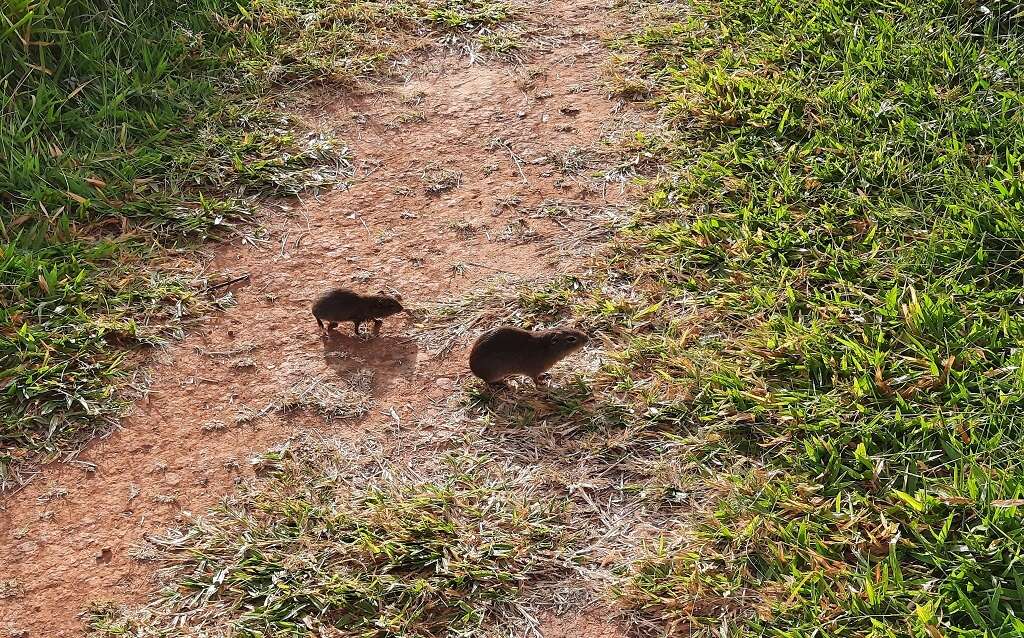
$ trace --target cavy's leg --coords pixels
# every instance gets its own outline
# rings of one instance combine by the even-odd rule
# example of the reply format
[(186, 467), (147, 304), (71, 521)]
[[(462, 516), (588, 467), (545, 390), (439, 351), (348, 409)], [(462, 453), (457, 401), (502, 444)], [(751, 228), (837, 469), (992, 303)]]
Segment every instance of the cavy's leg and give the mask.
[(380, 331), (383, 323), (383, 321), (379, 319), (375, 319), (373, 323), (374, 323), (373, 332), (373, 336), (375, 337), (379, 336)]
[(551, 378), (550, 374), (544, 372), (532, 378), (536, 386), (541, 387), (550, 385)]
[(323, 321), (319, 318), (316, 318), (317, 324), (318, 322), (319, 329), (323, 332), (325, 328)]
[(354, 327), (354, 333), (356, 336), (360, 335), (360, 327), (362, 322), (360, 321), (353, 321)]
[(330, 332), (334, 330), (336, 326), (336, 322), (328, 322), (327, 325), (327, 332)]

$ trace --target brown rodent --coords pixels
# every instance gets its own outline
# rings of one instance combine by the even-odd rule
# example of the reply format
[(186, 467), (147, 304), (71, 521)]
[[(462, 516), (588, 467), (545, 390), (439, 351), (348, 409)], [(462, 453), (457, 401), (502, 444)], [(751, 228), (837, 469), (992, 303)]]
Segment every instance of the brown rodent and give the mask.
[(469, 356), (470, 369), (477, 376), (491, 384), (498, 383), (511, 376), (526, 375), (541, 385), (543, 375), (559, 361), (582, 348), (589, 341), (585, 334), (576, 330), (556, 329), (532, 332), (513, 327), (500, 327), (482, 334), (474, 344)]
[(356, 335), (360, 335), (360, 325), (364, 322), (373, 320), (374, 325), (373, 336), (378, 336), (383, 322), (382, 319), (400, 312), (404, 310), (399, 298), (385, 295), (363, 295), (347, 289), (340, 288), (325, 293), (314, 302), (312, 312), (322, 331), (327, 321), (326, 332), (332, 331), (337, 323), (352, 321)]

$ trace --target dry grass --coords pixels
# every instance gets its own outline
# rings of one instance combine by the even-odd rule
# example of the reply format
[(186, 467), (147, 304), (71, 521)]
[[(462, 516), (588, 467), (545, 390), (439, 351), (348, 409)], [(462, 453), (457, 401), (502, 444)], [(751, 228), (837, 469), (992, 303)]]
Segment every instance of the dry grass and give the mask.
[(219, 508), (196, 520), (191, 526), (150, 540), (148, 553), (159, 565), (165, 588), (159, 600), (144, 609), (128, 610), (99, 604), (88, 620), (96, 635), (162, 636), (174, 631), (200, 632), (204, 635), (330, 635), (375, 638), (475, 634), (488, 627), (529, 628), (537, 623), (525, 602), (568, 573), (571, 537), (566, 525), (570, 513), (564, 500), (550, 498), (536, 489), (532, 469), (479, 455), (447, 454), (410, 470), (387, 463), (366, 451), (306, 440), (264, 456), (258, 463), (258, 476)]
[(352, 374), (349, 378), (340, 383), (330, 382), (321, 377), (317, 377), (297, 383), (288, 389), (273, 402), (273, 411), (286, 412), (299, 409), (313, 410), (329, 421), (338, 418), (356, 418), (364, 416), (369, 410), (371, 405), (373, 370), (365, 369)]
[(421, 179), (425, 185), (425, 190), (428, 195), (439, 195), (459, 187), (462, 182), (462, 173), (457, 170), (447, 168), (439, 163), (435, 162), (425, 166), (421, 173)]

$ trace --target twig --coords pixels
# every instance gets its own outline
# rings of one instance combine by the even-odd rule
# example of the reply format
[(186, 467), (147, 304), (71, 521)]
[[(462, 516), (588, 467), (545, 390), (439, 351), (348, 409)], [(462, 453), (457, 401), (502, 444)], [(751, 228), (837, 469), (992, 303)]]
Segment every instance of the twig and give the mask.
[(497, 272), (501, 273), (515, 276), (519, 276), (519, 273), (517, 273), (497, 268), (491, 266), (470, 261), (466, 261), (462, 262), (469, 265), (483, 268), (491, 270)]
[(357, 218), (364, 227), (365, 231), (366, 231), (368, 240), (372, 240), (372, 234), (368, 226), (364, 220), (360, 217)]
[(511, 159), (521, 178), (524, 184), (529, 182), (522, 169), (522, 160), (513, 150), (510, 143), (503, 139), (497, 138), (494, 142), (499, 146), (504, 148), (510, 155)]
[(204, 293), (208, 293), (221, 288), (243, 281), (250, 279), (250, 273), (246, 273), (238, 277), (233, 278), (225, 282), (211, 286), (208, 286), (204, 291)]

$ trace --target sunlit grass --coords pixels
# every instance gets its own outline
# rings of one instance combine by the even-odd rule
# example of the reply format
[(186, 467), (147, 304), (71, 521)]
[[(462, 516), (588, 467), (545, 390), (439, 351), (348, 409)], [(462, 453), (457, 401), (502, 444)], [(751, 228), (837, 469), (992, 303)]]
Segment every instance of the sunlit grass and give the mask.
[[(649, 317), (656, 333), (641, 350), (636, 336), (623, 351), (628, 365), (610, 371), (635, 385), (665, 379), (687, 389), (690, 428), (719, 421), (741, 427), (757, 471), (735, 476), (736, 493), (708, 515), (702, 541), (725, 560), (701, 567), (700, 582), (715, 584), (708, 597), (732, 592), (731, 613), (745, 618), (750, 635), (1011, 635), (1024, 629), (1024, 574), (1016, 558), (1024, 539), (1017, 501), (1023, 494), (1024, 377), (1022, 370), (1024, 239), (1022, 48), (1019, 6), (922, 3), (732, 0), (649, 14), (652, 22), (618, 43), (626, 92), (647, 94), (666, 121), (660, 133), (635, 138), (670, 175), (658, 181), (647, 207), (616, 251), (616, 268), (630, 273), (645, 298), (662, 306)], [(662, 551), (662, 569), (638, 566), (628, 599), (642, 613), (660, 614), (665, 623), (700, 620), (717, 627), (719, 614), (657, 605), (677, 584), (681, 598), (694, 590), (696, 563)], [(686, 349), (672, 347), (677, 315), (694, 323)]]

